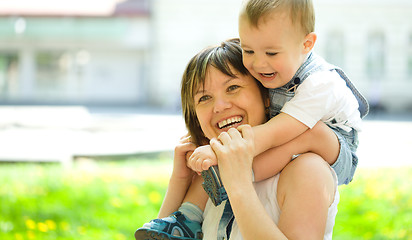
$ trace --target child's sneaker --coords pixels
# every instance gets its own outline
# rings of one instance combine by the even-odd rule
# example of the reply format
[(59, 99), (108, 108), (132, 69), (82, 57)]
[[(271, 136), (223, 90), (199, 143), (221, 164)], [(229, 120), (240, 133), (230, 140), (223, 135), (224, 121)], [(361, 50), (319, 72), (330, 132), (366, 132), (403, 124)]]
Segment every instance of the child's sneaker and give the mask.
[(192, 221), (184, 216), (180, 211), (176, 211), (168, 217), (160, 219), (156, 219), (144, 224), (141, 228), (137, 229), (134, 235), (136, 240), (182, 240), (180, 239), (189, 240), (199, 240), (203, 238), (203, 234), (201, 228), (201, 223), (194, 221)]
[(203, 176), (204, 181), (202, 185), (204, 189), (209, 196), (214, 205), (216, 206), (220, 205), (222, 201), (227, 200), (228, 198), (226, 191), (223, 186), (220, 176), (218, 168), (218, 166), (212, 166), (207, 170), (201, 172), (202, 178)]

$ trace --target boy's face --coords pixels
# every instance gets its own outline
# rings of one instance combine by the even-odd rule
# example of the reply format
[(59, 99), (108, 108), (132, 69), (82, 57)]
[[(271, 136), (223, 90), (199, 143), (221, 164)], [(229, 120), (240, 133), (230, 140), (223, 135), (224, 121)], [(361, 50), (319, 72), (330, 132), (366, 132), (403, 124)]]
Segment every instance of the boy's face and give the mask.
[(272, 13), (263, 19), (259, 20), (257, 28), (250, 24), (246, 17), (241, 16), (239, 22), (239, 34), (243, 51), (243, 62), (245, 66), (253, 76), (257, 79), (267, 88), (277, 88), (283, 86), (289, 82), (305, 59), (307, 52), (304, 47), (304, 40), (305, 36), (301, 33), (300, 29), (293, 25), (288, 14), (280, 13)]

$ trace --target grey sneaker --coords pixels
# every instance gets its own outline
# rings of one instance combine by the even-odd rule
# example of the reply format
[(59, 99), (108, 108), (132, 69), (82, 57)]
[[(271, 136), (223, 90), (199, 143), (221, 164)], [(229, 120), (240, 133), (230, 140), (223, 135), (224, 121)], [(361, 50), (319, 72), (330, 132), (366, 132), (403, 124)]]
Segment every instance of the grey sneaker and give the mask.
[(225, 190), (220, 177), (218, 166), (212, 166), (207, 170), (203, 171), (201, 174), (204, 180), (203, 184), (202, 185), (204, 189), (209, 196), (214, 205), (216, 206), (220, 205), (222, 201), (227, 200), (228, 198), (226, 190)]

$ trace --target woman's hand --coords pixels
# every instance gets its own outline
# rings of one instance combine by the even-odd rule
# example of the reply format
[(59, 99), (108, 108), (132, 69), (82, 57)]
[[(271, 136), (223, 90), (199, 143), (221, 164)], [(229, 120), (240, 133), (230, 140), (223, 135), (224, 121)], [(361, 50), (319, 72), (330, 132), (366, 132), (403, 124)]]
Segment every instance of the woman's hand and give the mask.
[(288, 239), (279, 229), (267, 213), (256, 193), (255, 189), (252, 183), (252, 166), (254, 151), (254, 135), (251, 126), (247, 125), (243, 125), (235, 129), (229, 129), (228, 133), (223, 133), (219, 135), (218, 139), (212, 139), (210, 143), (218, 159), (219, 170), (223, 184), (228, 194), (232, 209), (234, 214), (240, 231), (244, 239)]
[(196, 149), (196, 145), (191, 142), (191, 136), (187, 135), (181, 138), (178, 145), (175, 147), (174, 154), (174, 160), (172, 176), (173, 177), (177, 179), (183, 180), (187, 180), (192, 179), (194, 173), (191, 169), (187, 167), (186, 162), (186, 155), (190, 156), (190, 153), (194, 151)]
[(218, 159), (219, 170), (221, 175), (222, 180), (227, 191), (231, 191), (231, 188), (236, 186), (240, 187), (246, 182), (252, 183), (252, 166), (254, 150), (254, 137), (252, 129), (250, 125), (243, 125), (234, 130), (234, 128), (230, 129), (226, 132), (221, 133), (217, 139), (213, 138), (210, 142), (211, 146), (216, 154)]

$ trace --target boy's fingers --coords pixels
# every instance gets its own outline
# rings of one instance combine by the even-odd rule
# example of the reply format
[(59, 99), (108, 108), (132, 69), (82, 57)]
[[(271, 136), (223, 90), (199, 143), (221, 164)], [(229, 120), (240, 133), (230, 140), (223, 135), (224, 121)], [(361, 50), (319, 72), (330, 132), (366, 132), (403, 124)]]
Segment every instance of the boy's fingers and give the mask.
[(203, 169), (202, 170), (202, 165), (203, 161), (200, 159), (199, 158), (196, 162), (196, 171), (202, 171)]
[(207, 159), (203, 161), (202, 166), (202, 170), (208, 170), (211, 165), (211, 161), (208, 159)]

